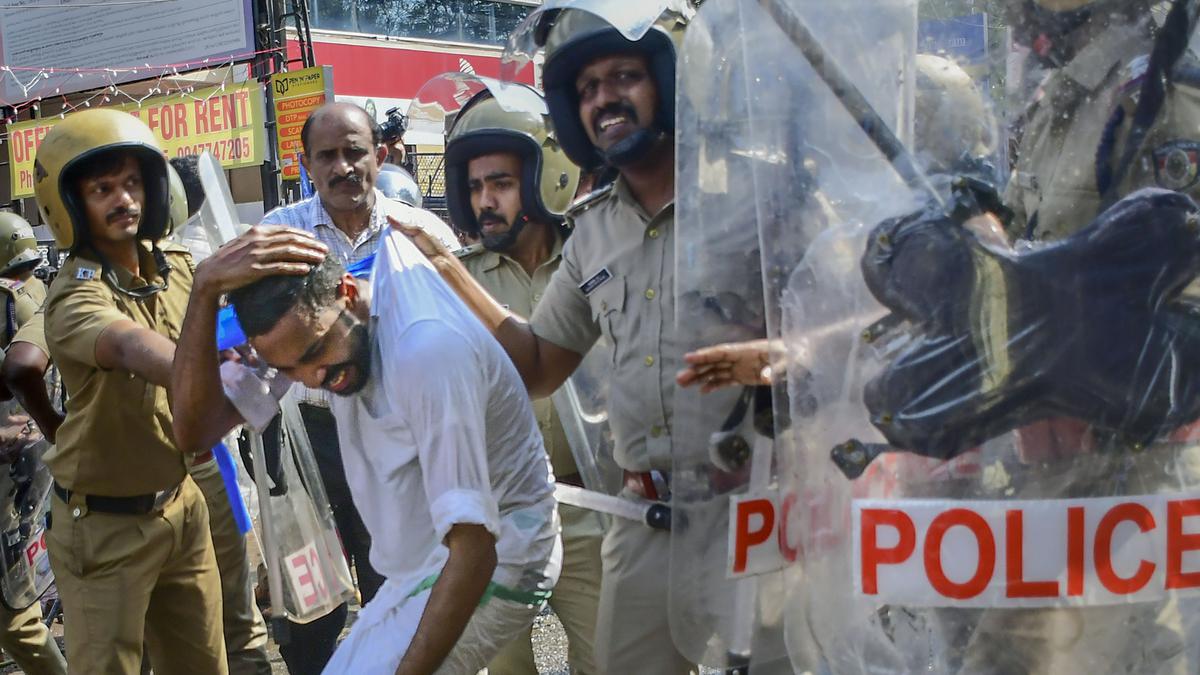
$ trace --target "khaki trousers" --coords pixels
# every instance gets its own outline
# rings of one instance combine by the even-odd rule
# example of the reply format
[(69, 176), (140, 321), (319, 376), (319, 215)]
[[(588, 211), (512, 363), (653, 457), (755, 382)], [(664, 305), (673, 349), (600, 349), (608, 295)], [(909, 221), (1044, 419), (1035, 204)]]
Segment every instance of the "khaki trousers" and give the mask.
[(162, 511), (144, 515), (121, 515), (89, 511), (82, 496), (73, 494), (70, 505), (55, 497), (52, 503), (52, 521), (47, 540), (50, 558), (63, 606), (70, 674), (137, 675), (140, 671), (144, 638), (156, 675), (228, 675), (222, 630), (220, 581), (203, 496), (191, 478), (185, 478), (176, 496)]
[(239, 533), (217, 462), (211, 460), (189, 468), (189, 472), (204, 496), (208, 509), (210, 530), (221, 583), (223, 631), (230, 675), (271, 675), (271, 669), (267, 650), (267, 630), (265, 622), (254, 600), (245, 536)]
[[(572, 675), (593, 675), (597, 673), (593, 652), (602, 571), (601, 550), (603, 526), (597, 513), (560, 503), (558, 508), (562, 520), (564, 551), (562, 569), (549, 603), (564, 627), (568, 640), (568, 661)], [(532, 629), (505, 646), (488, 665), (489, 675), (537, 675), (531, 640)]]
[(682, 675), (698, 670), (675, 648), (671, 635), (668, 610), (670, 551), (670, 534), (629, 520), (614, 518), (602, 544), (603, 573), (594, 645), (596, 664), (601, 675), (645, 674), (650, 675)]
[(39, 604), (35, 603), (23, 611), (12, 611), (0, 605), (0, 623), (2, 627), (0, 634), (0, 646), (27, 675), (66, 675), (67, 665), (56, 643), (47, 627), (42, 622), (42, 612)]

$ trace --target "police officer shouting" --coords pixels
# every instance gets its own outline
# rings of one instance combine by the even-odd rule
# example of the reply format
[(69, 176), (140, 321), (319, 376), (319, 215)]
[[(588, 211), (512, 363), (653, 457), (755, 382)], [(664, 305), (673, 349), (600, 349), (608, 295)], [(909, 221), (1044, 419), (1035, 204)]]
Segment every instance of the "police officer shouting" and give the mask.
[[(44, 458), (55, 480), (48, 548), (64, 608), (72, 673), (139, 673), (144, 638), (157, 673), (225, 674), (227, 670), (221, 624), (220, 584), (204, 498), (187, 473), (187, 460), (174, 445), (167, 391), (174, 351), (192, 283), (192, 261), (184, 248), (161, 242), (167, 234), (170, 204), (167, 161), (150, 130), (133, 116), (114, 110), (91, 110), (73, 114), (50, 130), (37, 154), (35, 194), (42, 214), (60, 248), (70, 253), (46, 300), (46, 334), (50, 351), (72, 401), (54, 447)], [(238, 419), (230, 405), (225, 411), (231, 424)]]
[[(481, 91), (460, 111), (449, 135), (446, 149), (447, 203), (454, 224), (482, 241), (457, 253), (473, 277), (497, 300), (523, 316), (530, 315), (562, 260), (562, 249), (568, 230), (562, 227), (563, 215), (574, 196), (579, 172), (555, 141), (542, 97), (534, 90), (516, 84), (528, 94), (520, 100), (530, 104), (528, 110), (502, 104), (487, 90)], [(550, 602), (569, 637), (569, 662), (573, 673), (596, 673), (592, 654), (601, 574), (600, 547), (603, 525), (596, 514), (568, 505), (560, 505), (564, 547), (563, 567)], [(550, 400), (534, 401), (535, 414), (558, 482), (582, 485), (562, 424)], [(498, 675), (537, 675), (529, 634), (509, 644), (489, 665), (489, 672)]]
[[(641, 498), (665, 501), (672, 458), (671, 420), (674, 379), (681, 355), (674, 331), (674, 96), (675, 44), (685, 25), (684, 14), (670, 7), (638, 41), (632, 41), (599, 15), (571, 8), (543, 14), (544, 24), (538, 28), (545, 50), (544, 82), (548, 107), (564, 151), (586, 170), (604, 163), (617, 167), (620, 175), (612, 185), (580, 201), (566, 216), (576, 226), (563, 251), (563, 260), (528, 322), (487, 294), (460, 263), (414, 229), (402, 226), (508, 350), (534, 397), (547, 397), (567, 378), (602, 335), (607, 339), (612, 376), (609, 382), (609, 419), (616, 441), (615, 460), (626, 472), (626, 491)], [(603, 673), (686, 673), (694, 667), (672, 644), (667, 609), (668, 585), (662, 573), (669, 561), (669, 536), (633, 522), (616, 520), (606, 534), (603, 547), (603, 577), (595, 643), (597, 667)]]

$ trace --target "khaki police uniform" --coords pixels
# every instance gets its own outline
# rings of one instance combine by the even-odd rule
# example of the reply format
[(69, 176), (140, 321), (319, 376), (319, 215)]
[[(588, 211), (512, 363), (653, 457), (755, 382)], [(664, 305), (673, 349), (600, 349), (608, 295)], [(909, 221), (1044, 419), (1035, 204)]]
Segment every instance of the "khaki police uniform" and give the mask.
[[(49, 350), (71, 399), (66, 418), (57, 435), (57, 446), (44, 457), (56, 483), (47, 543), (64, 610), (72, 673), (139, 673), (144, 637), (156, 674), (227, 674), (221, 625), (221, 590), (204, 497), (187, 473), (185, 459), (173, 442), (172, 421), (166, 390), (125, 371), (104, 370), (95, 363), (97, 338), (113, 323), (127, 320), (177, 341), (192, 285), (192, 261), (185, 248), (163, 242), (162, 248), (172, 269), (168, 288), (140, 300), (117, 291), (104, 281), (100, 264), (77, 254), (69, 257), (50, 290), (44, 313)], [(120, 287), (133, 290), (161, 281), (156, 274), (142, 279), (119, 267), (113, 270)], [(158, 269), (148, 249), (139, 243), (142, 274)], [(113, 513), (139, 501), (140, 513)]]
[[(1102, 29), (1068, 64), (1053, 74), (1043, 86), (1043, 96), (1028, 110), (1028, 120), (1018, 153), (1018, 161), (1006, 191), (1005, 202), (1015, 211), (1014, 233), (1025, 236), (1030, 218), (1037, 217), (1032, 234), (1036, 239), (1057, 240), (1087, 225), (1099, 214), (1102, 203), (1097, 181), (1097, 154), (1111, 157), (1110, 165), (1116, 167), (1133, 115), (1152, 43), (1148, 18), (1138, 25), (1123, 24)], [(1126, 178), (1114, 193), (1123, 197), (1144, 186), (1178, 190), (1200, 199), (1200, 97), (1195, 64), (1186, 59), (1178, 69), (1154, 125), (1149, 129), (1141, 156), (1135, 158)], [(1113, 140), (1105, 142), (1106, 130)]]
[(38, 311), (34, 313), (32, 317), (21, 325), (16, 333), (12, 338), (11, 343), (24, 342), (32, 344), (40, 349), (48, 356), (50, 352), (45, 335), (45, 316), (44, 309), (40, 307)]
[[(562, 522), (564, 553), (561, 573), (549, 602), (567, 632), (570, 672), (585, 675), (597, 673), (593, 656), (593, 646), (602, 570), (600, 555), (603, 524), (597, 513), (567, 505), (559, 505), (559, 511)], [(455, 253), (471, 274), (496, 300), (521, 316), (530, 316), (543, 295), (562, 258), (563, 239), (557, 237), (548, 259), (539, 266), (531, 277), (519, 263), (504, 254), (488, 250), (479, 243)], [(578, 483), (578, 470), (553, 402), (549, 398), (532, 402), (555, 476), (567, 482)], [(491, 675), (537, 675), (529, 632), (526, 636), (509, 643), (487, 667)]]
[(266, 648), (268, 636), (265, 621), (254, 599), (246, 536), (239, 532), (223, 479), (216, 461), (209, 453), (203, 453), (190, 463), (188, 471), (203, 495), (208, 509), (212, 542), (219, 572), (222, 603), (222, 623), (229, 671), (230, 675), (270, 675), (271, 667)]
[(28, 280), (22, 281), (0, 276), (0, 296), (4, 297), (5, 327), (2, 338), (5, 349), (20, 328), (30, 322), (41, 307), (47, 295), (47, 288), (40, 279), (31, 276)]
[[(0, 605), (0, 646), (27, 675), (64, 675), (67, 671), (66, 663), (54, 639), (44, 624), (40, 604), (36, 602), (22, 611), (12, 611)], [(14, 342), (31, 326), (40, 326), (38, 310), (46, 296), (46, 287), (38, 278), (32, 277), (23, 282), (0, 276), (0, 292), (4, 297), (8, 321), (6, 329), (0, 337), (0, 348), (5, 349)]]
[[(1118, 165), (1152, 47), (1149, 16), (1141, 23), (1101, 27), (1076, 57), (1046, 80), (1041, 98), (1029, 110), (1015, 168), (1004, 198), (1016, 216), (1010, 229), (1013, 235), (1051, 241), (1066, 237), (1092, 222), (1103, 206), (1097, 170)], [(976, 627), (963, 648), (963, 672), (1042, 674), (1075, 672), (1085, 655), (1088, 662), (1112, 664), (1109, 672), (1143, 672), (1152, 663), (1156, 673), (1196, 673), (1195, 650), (1188, 647), (1177, 602), (1172, 601), (1060, 610), (994, 610), (972, 620)], [(1176, 78), (1139, 155), (1114, 193), (1120, 198), (1144, 187), (1162, 187), (1200, 197), (1200, 94), (1194, 76)], [(1200, 448), (1160, 448), (1134, 457), (1111, 455), (1084, 468), (1058, 491), (1076, 496), (1111, 496), (1119, 475), (1131, 495), (1196, 489), (1200, 472)], [(1031, 468), (1029, 477), (1015, 476), (1002, 498), (1044, 498), (1044, 486), (1034, 477), (1041, 469)], [(976, 614), (979, 610), (952, 610), (957, 613)]]
[[(604, 335), (605, 358), (611, 363), (608, 396), (609, 423), (615, 438), (614, 458), (628, 472), (670, 471), (672, 466), (672, 399), (683, 348), (674, 333), (674, 203), (653, 214), (644, 212), (621, 177), (615, 183), (578, 202), (568, 214), (575, 231), (564, 247), (563, 259), (531, 316), (532, 331), (541, 338), (582, 355)], [(601, 673), (686, 673), (694, 667), (673, 645), (668, 619), (669, 534), (631, 521), (614, 519), (602, 544), (603, 575), (595, 644), (596, 664)]]

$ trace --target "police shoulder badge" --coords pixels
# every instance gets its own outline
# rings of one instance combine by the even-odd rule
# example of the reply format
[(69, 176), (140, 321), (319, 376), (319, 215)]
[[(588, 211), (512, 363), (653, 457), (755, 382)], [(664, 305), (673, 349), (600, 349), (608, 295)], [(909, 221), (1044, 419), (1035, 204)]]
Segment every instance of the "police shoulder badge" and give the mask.
[(84, 267), (80, 267), (76, 269), (75, 275), (75, 279), (81, 281), (88, 281), (96, 279), (97, 270), (92, 268)]
[(1156, 184), (1165, 189), (1179, 191), (1188, 189), (1195, 185), (1200, 174), (1200, 142), (1187, 140), (1172, 140), (1161, 145), (1153, 150), (1153, 156)]

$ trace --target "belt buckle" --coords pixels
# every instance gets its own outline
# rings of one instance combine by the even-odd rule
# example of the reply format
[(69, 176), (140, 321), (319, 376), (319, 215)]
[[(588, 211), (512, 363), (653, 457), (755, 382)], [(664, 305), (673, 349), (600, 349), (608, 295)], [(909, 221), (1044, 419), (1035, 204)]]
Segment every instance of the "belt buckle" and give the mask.
[(658, 470), (652, 470), (648, 472), (657, 494), (658, 501), (666, 502), (670, 502), (670, 490), (666, 474)]
[(154, 494), (154, 499), (152, 508), (152, 512), (162, 511), (175, 495), (179, 488), (176, 486), (165, 490), (159, 491)]

